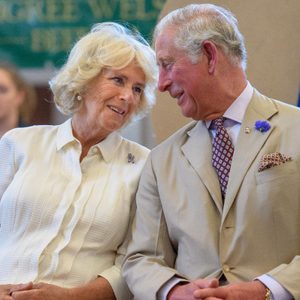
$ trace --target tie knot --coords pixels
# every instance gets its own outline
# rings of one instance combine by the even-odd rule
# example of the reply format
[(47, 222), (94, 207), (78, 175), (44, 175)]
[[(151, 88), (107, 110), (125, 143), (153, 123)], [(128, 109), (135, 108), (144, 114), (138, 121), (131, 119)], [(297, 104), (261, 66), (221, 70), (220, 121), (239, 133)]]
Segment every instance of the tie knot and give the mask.
[(213, 120), (212, 121), (212, 125), (216, 127), (217, 128), (224, 127), (224, 122), (225, 118), (224, 117), (220, 117), (218, 118), (217, 118)]

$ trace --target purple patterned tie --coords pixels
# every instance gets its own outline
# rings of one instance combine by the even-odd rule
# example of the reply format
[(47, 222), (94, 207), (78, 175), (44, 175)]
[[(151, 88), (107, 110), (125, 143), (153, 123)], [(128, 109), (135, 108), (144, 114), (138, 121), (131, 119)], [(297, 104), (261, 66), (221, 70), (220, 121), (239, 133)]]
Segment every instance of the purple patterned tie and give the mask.
[(234, 149), (233, 145), (227, 131), (224, 127), (224, 118), (220, 117), (212, 121), (212, 125), (216, 128), (216, 134), (212, 144), (212, 164), (216, 171), (219, 178), (221, 189), (222, 197), (224, 201), (224, 197), (225, 198), (229, 175)]

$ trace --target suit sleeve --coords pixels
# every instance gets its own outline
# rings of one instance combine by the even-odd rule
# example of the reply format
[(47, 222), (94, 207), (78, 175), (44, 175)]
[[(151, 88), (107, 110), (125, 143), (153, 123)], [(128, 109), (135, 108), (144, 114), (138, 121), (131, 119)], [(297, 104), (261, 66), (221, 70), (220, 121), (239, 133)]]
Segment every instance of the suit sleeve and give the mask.
[(133, 239), (129, 246), (127, 254), (127, 258), (123, 267), (123, 273), (130, 288), (136, 299), (155, 299), (158, 291), (162, 285), (175, 275), (180, 276), (174, 268), (175, 253), (170, 240), (164, 215), (158, 188), (150, 154), (145, 166), (142, 174), (136, 199), (137, 205), (137, 210), (134, 224), (133, 225)]
[(299, 289), (300, 283), (300, 255), (296, 255), (293, 259), (289, 264), (282, 264), (277, 267), (269, 272), (267, 273), (278, 282), (290, 292), (293, 296), (295, 300), (300, 300), (300, 287)]

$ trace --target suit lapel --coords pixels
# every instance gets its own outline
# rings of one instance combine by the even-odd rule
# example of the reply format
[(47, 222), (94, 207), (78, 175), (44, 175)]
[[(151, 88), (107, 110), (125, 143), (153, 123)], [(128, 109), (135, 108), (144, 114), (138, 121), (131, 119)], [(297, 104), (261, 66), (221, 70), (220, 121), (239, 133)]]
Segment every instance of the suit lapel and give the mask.
[[(183, 153), (194, 169), (209, 192), (219, 211), (222, 212), (222, 199), (220, 190), (219, 183), (216, 172), (212, 167), (211, 158), (212, 157), (211, 150), (211, 138), (204, 122), (198, 122), (196, 125), (188, 134), (190, 136), (185, 144), (181, 148)], [(198, 196), (201, 197), (201, 195)]]
[[(275, 126), (272, 126), (271, 117), (278, 112), (278, 111), (273, 101), (259, 94), (255, 89), (254, 94), (248, 107), (242, 124), (240, 130), (232, 162), (228, 185), (224, 207), (223, 218), (223, 222), (236, 197), (237, 193), (248, 170), (263, 146), (274, 130)], [(267, 120), (270, 122), (271, 126), (270, 130), (263, 133), (254, 129), (254, 125), (257, 120)], [(250, 128), (250, 133), (246, 133), (246, 128)]]

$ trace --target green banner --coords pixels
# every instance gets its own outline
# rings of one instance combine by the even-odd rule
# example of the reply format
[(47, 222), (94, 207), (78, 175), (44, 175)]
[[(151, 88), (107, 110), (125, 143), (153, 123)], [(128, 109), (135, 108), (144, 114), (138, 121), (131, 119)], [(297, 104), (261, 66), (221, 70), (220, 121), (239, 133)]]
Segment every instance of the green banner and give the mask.
[(93, 24), (105, 21), (127, 22), (134, 26), (150, 41), (153, 29), (156, 23), (159, 14), (166, 0), (0, 0), (0, 60), (9, 61), (22, 68), (43, 68), (46, 64), (51, 64), (57, 67), (61, 66), (65, 61), (68, 52), (76, 40), (88, 32)]

